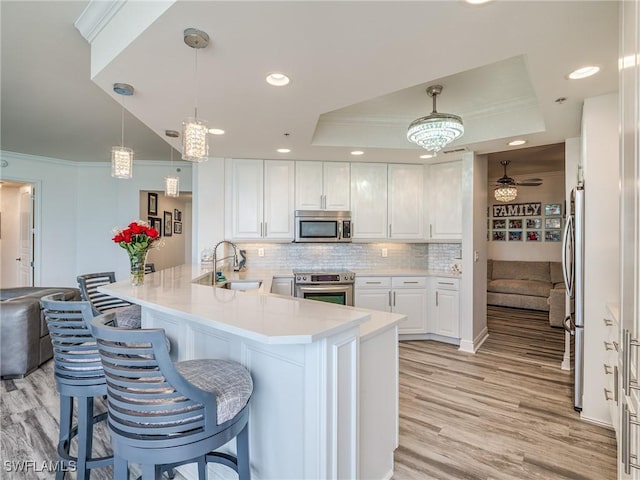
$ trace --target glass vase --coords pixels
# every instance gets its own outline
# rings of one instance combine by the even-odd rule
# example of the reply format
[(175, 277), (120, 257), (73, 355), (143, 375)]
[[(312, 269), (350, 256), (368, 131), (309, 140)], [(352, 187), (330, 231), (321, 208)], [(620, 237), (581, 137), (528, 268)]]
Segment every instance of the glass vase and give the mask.
[(130, 259), (130, 263), (131, 285), (136, 286), (143, 285), (144, 281), (146, 257), (149, 250), (143, 250), (133, 253), (129, 253)]

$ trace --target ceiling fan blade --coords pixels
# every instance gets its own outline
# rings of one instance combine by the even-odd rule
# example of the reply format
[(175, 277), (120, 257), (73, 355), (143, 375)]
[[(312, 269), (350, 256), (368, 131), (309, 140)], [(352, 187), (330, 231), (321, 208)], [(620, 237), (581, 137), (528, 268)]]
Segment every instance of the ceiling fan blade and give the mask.
[(538, 186), (542, 185), (542, 182), (516, 182), (516, 185), (519, 186)]
[(530, 183), (537, 182), (542, 183), (543, 181), (543, 179), (539, 178), (530, 178), (526, 179), (522, 179), (521, 182), (532, 182)]

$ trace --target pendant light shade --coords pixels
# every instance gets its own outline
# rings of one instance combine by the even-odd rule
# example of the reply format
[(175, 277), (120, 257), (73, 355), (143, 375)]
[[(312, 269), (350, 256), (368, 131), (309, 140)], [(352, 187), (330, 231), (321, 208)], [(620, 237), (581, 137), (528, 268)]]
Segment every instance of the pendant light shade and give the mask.
[(195, 50), (195, 61), (194, 92), (195, 100), (194, 117), (190, 117), (185, 120), (182, 125), (183, 129), (182, 156), (183, 160), (194, 162), (202, 162), (208, 160), (208, 127), (206, 121), (198, 118), (197, 101), (197, 88), (198, 50), (207, 47), (209, 43), (209, 38), (208, 34), (200, 30), (193, 28), (189, 28), (184, 31), (184, 41), (187, 45)]
[(433, 98), (433, 110), (430, 115), (416, 119), (410, 125), (407, 132), (407, 139), (427, 150), (436, 153), (453, 141), (463, 135), (464, 131), (462, 120), (458, 115), (438, 113), (436, 109), (436, 98), (442, 91), (443, 87), (440, 85), (435, 85), (427, 88), (427, 94)]
[(497, 201), (504, 202), (510, 202), (516, 199), (517, 195), (517, 188), (514, 186), (500, 186), (494, 189), (494, 197)]
[(111, 176), (120, 179), (130, 179), (133, 175), (133, 163), (134, 151), (130, 148), (124, 146), (124, 97), (133, 95), (134, 89), (131, 85), (116, 82), (113, 86), (113, 91), (123, 96), (121, 114), (121, 145), (112, 147), (111, 154)]
[[(165, 177), (165, 190), (164, 195), (167, 197), (171, 197), (175, 198), (179, 197), (179, 176), (169, 175)], [(176, 138), (180, 135), (176, 130), (166, 130), (165, 133), (166, 136), (172, 138)], [(170, 144), (171, 168), (173, 172), (173, 148)]]

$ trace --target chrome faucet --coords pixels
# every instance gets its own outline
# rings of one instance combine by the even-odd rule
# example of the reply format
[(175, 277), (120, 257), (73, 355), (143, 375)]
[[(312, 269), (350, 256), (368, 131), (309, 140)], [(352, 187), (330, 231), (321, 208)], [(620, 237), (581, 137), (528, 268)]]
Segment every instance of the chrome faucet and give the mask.
[[(216, 283), (217, 277), (217, 263), (225, 260), (230, 258), (234, 258), (234, 271), (238, 266), (238, 258), (237, 254), (238, 250), (237, 246), (233, 243), (226, 240), (222, 240), (216, 244), (213, 250), (213, 265), (214, 269), (213, 276), (213, 285), (217, 284)], [(220, 245), (225, 243), (230, 245), (233, 248), (234, 254), (217, 260), (217, 249)]]

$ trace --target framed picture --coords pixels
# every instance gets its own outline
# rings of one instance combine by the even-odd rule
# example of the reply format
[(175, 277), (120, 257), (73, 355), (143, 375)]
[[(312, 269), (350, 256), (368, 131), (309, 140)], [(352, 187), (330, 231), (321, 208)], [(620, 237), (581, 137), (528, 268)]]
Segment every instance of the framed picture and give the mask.
[(510, 231), (509, 233), (508, 240), (511, 241), (522, 241), (522, 231)]
[(177, 234), (182, 234), (182, 223), (180, 222), (174, 221), (174, 233)]
[(548, 230), (546, 231), (545, 232), (545, 241), (554, 242), (559, 242), (561, 239), (561, 230)]
[(173, 225), (172, 218), (172, 213), (169, 211), (164, 211), (164, 232), (163, 234), (165, 237), (172, 236)]
[(560, 229), (562, 225), (562, 221), (561, 217), (552, 217), (550, 218), (545, 218), (545, 229)]
[(509, 229), (521, 229), (522, 227), (522, 219), (509, 219)]
[(541, 232), (539, 231), (527, 231), (526, 236), (526, 241), (529, 242), (537, 242), (541, 241)]
[(155, 229), (159, 232), (160, 236), (162, 236), (162, 219), (158, 217), (148, 217), (149, 226)]
[(492, 238), (493, 241), (505, 241), (506, 239), (506, 232), (504, 231), (493, 231)]
[(529, 218), (527, 219), (526, 220), (526, 228), (529, 229), (541, 229), (542, 225), (541, 218)]
[(157, 215), (158, 213), (158, 195), (155, 193), (148, 193), (148, 215)]
[(545, 207), (545, 216), (561, 215), (562, 213), (562, 209), (561, 204), (546, 204)]
[(174, 209), (174, 221), (176, 222), (180, 222), (182, 221), (181, 216), (181, 211), (177, 209)]
[(493, 222), (493, 229), (505, 229), (506, 227), (506, 220), (504, 219), (494, 219)]

